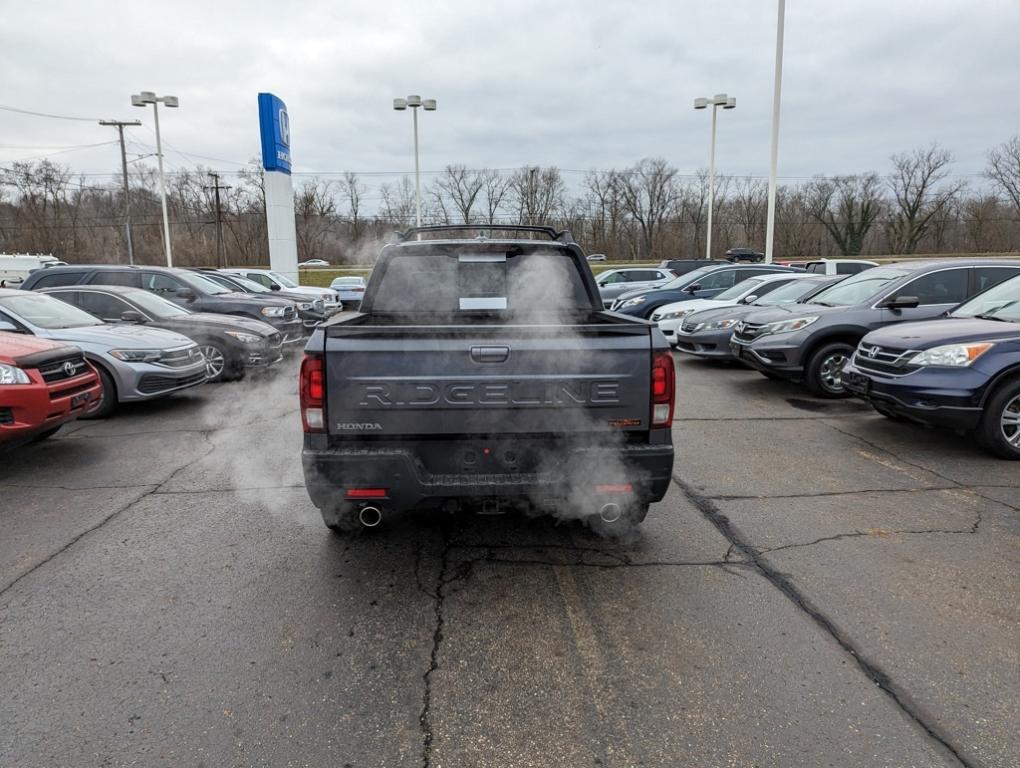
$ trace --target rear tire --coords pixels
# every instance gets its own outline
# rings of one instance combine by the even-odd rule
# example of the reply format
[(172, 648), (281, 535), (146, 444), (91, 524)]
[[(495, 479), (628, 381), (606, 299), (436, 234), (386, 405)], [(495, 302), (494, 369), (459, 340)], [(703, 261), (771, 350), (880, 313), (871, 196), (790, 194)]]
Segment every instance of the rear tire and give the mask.
[(102, 419), (110, 417), (116, 409), (118, 404), (118, 395), (115, 383), (111, 375), (103, 368), (96, 364), (95, 368), (100, 378), (102, 392), (101, 393), (100, 405), (92, 412), (80, 417), (82, 419)]
[(824, 345), (813, 354), (806, 368), (805, 375), (805, 385), (810, 392), (817, 396), (831, 399), (846, 398), (851, 396), (842, 383), (842, 368), (848, 362), (854, 351), (854, 347), (844, 342), (834, 342)]
[(976, 432), (976, 437), (980, 445), (989, 452), (1003, 459), (1020, 460), (1020, 378), (1012, 378), (1001, 385), (994, 391), (986, 404), (985, 410)]

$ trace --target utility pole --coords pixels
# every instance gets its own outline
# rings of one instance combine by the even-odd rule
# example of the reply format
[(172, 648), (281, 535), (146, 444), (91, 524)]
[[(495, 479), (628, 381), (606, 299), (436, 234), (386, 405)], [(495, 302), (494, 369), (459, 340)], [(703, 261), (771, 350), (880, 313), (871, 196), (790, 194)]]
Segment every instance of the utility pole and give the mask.
[(204, 188), (214, 190), (215, 200), (216, 249), (217, 259), (217, 266), (221, 268), (226, 266), (224, 259), (222, 231), (222, 217), (220, 197), (220, 190), (225, 190), (233, 188), (228, 185), (222, 185), (219, 183), (220, 175), (214, 171), (207, 174), (213, 179), (213, 185)]
[(141, 122), (137, 120), (130, 121), (102, 120), (98, 123), (103, 126), (115, 126), (118, 131), (122, 163), (124, 206), (124, 213), (128, 263), (134, 265), (134, 260), (130, 203), (129, 186), (126, 153), (124, 137), (124, 126), (140, 126)]

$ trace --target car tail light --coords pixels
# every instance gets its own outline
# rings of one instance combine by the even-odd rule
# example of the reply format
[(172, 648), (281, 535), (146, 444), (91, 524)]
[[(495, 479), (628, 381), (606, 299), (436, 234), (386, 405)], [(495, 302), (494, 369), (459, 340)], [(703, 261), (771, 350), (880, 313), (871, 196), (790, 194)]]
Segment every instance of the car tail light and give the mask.
[(345, 493), (346, 497), (352, 499), (375, 499), (386, 498), (388, 494), (388, 490), (384, 488), (348, 488)]
[(654, 354), (652, 362), (651, 377), (651, 391), (652, 413), (651, 423), (653, 427), (671, 426), (674, 412), (675, 384), (675, 370), (672, 356), (669, 351), (662, 351)]
[(628, 494), (633, 492), (633, 485), (630, 483), (618, 483), (616, 484), (600, 484), (595, 486), (596, 493), (603, 494)]
[(317, 433), (325, 431), (324, 405), (324, 388), (323, 361), (321, 356), (306, 354), (301, 363), (299, 393), (303, 428), (306, 433)]

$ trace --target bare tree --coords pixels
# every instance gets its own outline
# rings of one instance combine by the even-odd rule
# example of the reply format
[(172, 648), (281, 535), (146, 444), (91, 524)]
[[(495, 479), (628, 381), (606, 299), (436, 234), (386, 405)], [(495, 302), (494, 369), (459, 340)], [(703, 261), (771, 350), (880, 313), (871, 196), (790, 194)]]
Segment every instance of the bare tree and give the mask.
[(882, 212), (881, 181), (876, 173), (868, 173), (863, 175), (841, 176), (830, 179), (817, 178), (807, 186), (805, 200), (809, 214), (822, 225), (835, 242), (840, 254), (847, 256), (856, 256), (862, 253), (867, 236)]
[(552, 215), (563, 208), (565, 190), (561, 175), (556, 167), (542, 168), (534, 166), (520, 169), (510, 177), (507, 193), (516, 213), (516, 223), (532, 225), (548, 223)]
[(362, 224), (360, 216), (362, 196), (365, 190), (355, 173), (346, 171), (339, 184), (340, 192), (346, 203), (346, 215), (349, 221), (351, 241), (355, 243), (362, 237)]
[(300, 259), (304, 260), (321, 257), (324, 246), (334, 225), (336, 213), (336, 200), (333, 182), (313, 178), (304, 181), (295, 194), (294, 199), (296, 222), (297, 248)]
[(678, 194), (675, 179), (677, 171), (664, 160), (659, 158), (651, 159), (647, 158), (640, 161), (637, 165), (621, 174), (622, 182), (620, 188), (624, 204), (629, 214), (638, 224), (641, 231), (641, 255), (646, 259), (654, 254), (658, 231), (665, 217), (672, 209)]
[(483, 181), (486, 216), (487, 223), (494, 224), (501, 210), (510, 186), (510, 179), (493, 170), (485, 170), (483, 174)]
[(948, 174), (948, 167), (952, 160), (952, 154), (934, 143), (930, 147), (892, 156), (893, 171), (887, 182), (894, 198), (894, 208), (890, 216), (888, 226), (890, 245), (895, 253), (914, 253), (918, 245), (928, 232), (935, 217), (941, 215), (950, 201), (960, 189), (960, 185), (942, 185)]
[(732, 202), (733, 215), (741, 232), (741, 238), (742, 244), (753, 247), (752, 244), (764, 242), (765, 219), (766, 215), (768, 186), (763, 180), (746, 177), (736, 182)]
[(485, 185), (486, 180), (484, 171), (478, 171), (468, 170), (464, 165), (447, 165), (443, 174), (436, 180), (435, 185), (442, 197), (448, 199), (457, 212), (460, 223), (467, 224), (472, 223), (472, 210), (475, 206)]
[(1020, 217), (1020, 135), (1016, 135), (1007, 141), (991, 150), (988, 155), (988, 163), (985, 173), (987, 177), (995, 182), (1005, 192), (1012, 204), (1018, 217)]
[(390, 223), (400, 226), (407, 226), (414, 220), (416, 208), (414, 185), (408, 176), (403, 176), (395, 187), (384, 183), (380, 188), (383, 215)]

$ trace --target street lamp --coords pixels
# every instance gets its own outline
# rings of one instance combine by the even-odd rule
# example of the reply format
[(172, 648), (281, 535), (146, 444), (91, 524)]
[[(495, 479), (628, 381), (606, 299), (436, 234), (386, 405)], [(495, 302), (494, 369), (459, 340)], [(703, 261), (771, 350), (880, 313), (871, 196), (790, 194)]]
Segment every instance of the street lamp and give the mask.
[(149, 104), (153, 105), (160, 187), (163, 221), (165, 253), (168, 267), (172, 267), (172, 258), (170, 234), (163, 164), (163, 156), (162, 152), (158, 112), (158, 103), (162, 102), (167, 108), (176, 108), (180, 105), (177, 96), (157, 96), (153, 91), (143, 91), (130, 97), (133, 106), (144, 108)]
[(710, 153), (710, 184), (707, 228), (706, 259), (711, 259), (712, 231), (715, 184), (715, 153), (717, 108), (721, 107), (727, 110), (736, 108), (736, 99), (724, 93), (720, 93), (710, 98), (699, 97), (694, 100), (694, 109), (699, 110), (712, 106), (711, 148)]
[(418, 95), (410, 95), (405, 98), (396, 98), (392, 101), (394, 110), (403, 111), (410, 107), (413, 114), (414, 146), (415, 174), (416, 218), (416, 226), (421, 227), (421, 205), (418, 127), (417, 109), (420, 107), (427, 111), (435, 111), (437, 107), (436, 99), (423, 99)]

